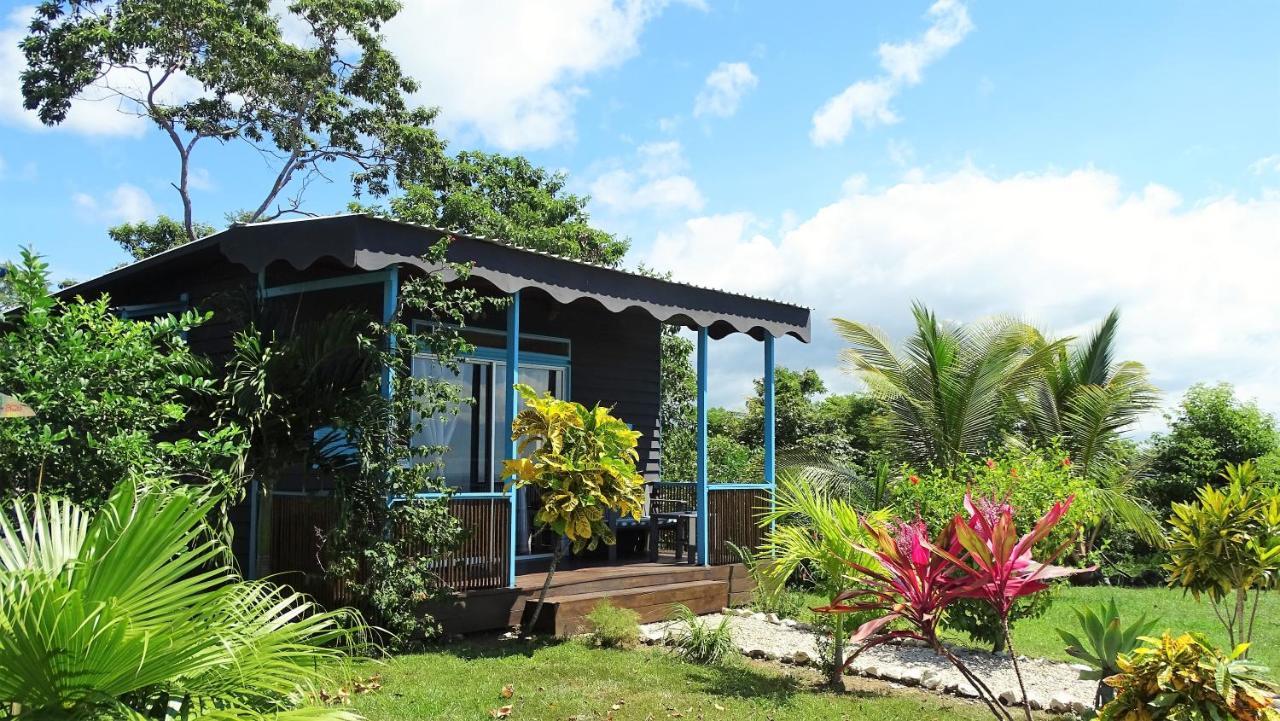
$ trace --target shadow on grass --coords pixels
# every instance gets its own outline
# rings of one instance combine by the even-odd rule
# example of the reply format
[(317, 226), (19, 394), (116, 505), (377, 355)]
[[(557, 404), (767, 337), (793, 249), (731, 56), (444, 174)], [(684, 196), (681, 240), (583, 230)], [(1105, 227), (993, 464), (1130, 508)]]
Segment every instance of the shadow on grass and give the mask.
[(516, 657), (532, 658), (538, 651), (558, 647), (570, 641), (548, 637), (538, 637), (530, 639), (506, 639), (490, 636), (483, 636), (468, 639), (461, 642), (445, 642), (427, 645), (415, 652), (424, 653), (446, 654), (465, 661), (492, 660)]

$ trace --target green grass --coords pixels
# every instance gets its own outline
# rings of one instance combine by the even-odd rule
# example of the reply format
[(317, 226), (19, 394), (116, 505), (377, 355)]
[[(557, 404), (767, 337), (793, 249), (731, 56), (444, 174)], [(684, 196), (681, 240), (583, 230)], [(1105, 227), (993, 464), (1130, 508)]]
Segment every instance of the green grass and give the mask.
[[(1072, 610), (1076, 606), (1100, 605), (1113, 597), (1116, 601), (1124, 624), (1143, 614), (1161, 620), (1156, 632), (1166, 628), (1175, 632), (1202, 632), (1220, 646), (1227, 647), (1226, 635), (1207, 600), (1198, 603), (1193, 598), (1178, 591), (1162, 588), (1073, 587), (1065, 585), (1056, 590), (1054, 603), (1042, 617), (1020, 621), (1013, 629), (1013, 639), (1018, 652), (1025, 655), (1067, 661), (1072, 660), (1064, 653), (1064, 645), (1054, 629), (1061, 628), (1075, 629), (1078, 625)], [(1250, 659), (1271, 667), (1274, 676), (1280, 672), (1280, 593), (1271, 592), (1264, 597), (1259, 607)], [(969, 646), (968, 636), (958, 633), (944, 633), (944, 639)], [(812, 605), (824, 604), (827, 600), (811, 594), (808, 599)]]
[[(743, 662), (721, 667), (704, 667), (684, 662), (663, 651), (595, 649), (577, 641), (545, 645), (510, 642), (484, 646), (461, 644), (439, 651), (399, 656), (376, 667), (362, 667), (361, 673), (382, 673), (382, 690), (353, 697), (353, 709), (374, 721), (424, 721), (430, 719), (491, 719), (490, 710), (512, 704), (511, 721), (557, 721), (613, 718), (617, 721), (676, 718), (713, 720), (806, 721), (821, 719), (856, 721), (884, 721), (907, 719), (914, 721), (973, 720), (989, 718), (989, 713), (978, 705), (911, 691), (852, 691), (841, 695), (820, 691), (812, 685), (818, 679), (792, 677), (770, 667)], [(507, 683), (514, 687), (514, 697), (505, 701), (500, 694)]]

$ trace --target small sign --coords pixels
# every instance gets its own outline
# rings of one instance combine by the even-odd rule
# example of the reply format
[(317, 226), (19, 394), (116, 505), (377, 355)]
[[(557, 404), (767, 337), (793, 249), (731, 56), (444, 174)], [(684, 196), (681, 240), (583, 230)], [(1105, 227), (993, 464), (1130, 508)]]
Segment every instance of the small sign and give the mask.
[(0, 393), (0, 418), (35, 417), (35, 412), (31, 407), (15, 398), (6, 394)]

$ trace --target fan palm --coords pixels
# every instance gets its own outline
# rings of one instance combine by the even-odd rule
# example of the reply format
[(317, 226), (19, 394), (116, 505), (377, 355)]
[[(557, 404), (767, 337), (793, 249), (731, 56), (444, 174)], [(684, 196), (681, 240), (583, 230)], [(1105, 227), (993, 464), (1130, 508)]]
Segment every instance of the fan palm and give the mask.
[(983, 453), (997, 437), (1009, 400), (1035, 386), (1047, 362), (1062, 350), (1066, 340), (1046, 341), (1026, 324), (1002, 318), (977, 326), (940, 323), (935, 314), (918, 302), (913, 304), (915, 332), (898, 351), (880, 329), (857, 322), (835, 318), (836, 331), (852, 345), (843, 354), (847, 363), (886, 404), (890, 414), (890, 432), (909, 462), (950, 469), (969, 456)]
[(218, 538), (210, 533), (206, 520), (217, 499), (191, 489), (143, 490), (126, 481), (118, 485), (102, 509), (92, 513), (61, 499), (14, 500), (10, 513), (0, 516), (0, 701), (16, 711), (19, 718), (60, 719), (124, 718), (129, 719), (201, 718), (216, 719), (355, 719), (356, 715), (334, 707), (298, 707), (310, 685), (320, 682), (324, 667), (344, 656), (343, 645), (362, 629), (358, 617), (348, 611), (322, 612), (305, 598), (269, 583), (239, 581)]

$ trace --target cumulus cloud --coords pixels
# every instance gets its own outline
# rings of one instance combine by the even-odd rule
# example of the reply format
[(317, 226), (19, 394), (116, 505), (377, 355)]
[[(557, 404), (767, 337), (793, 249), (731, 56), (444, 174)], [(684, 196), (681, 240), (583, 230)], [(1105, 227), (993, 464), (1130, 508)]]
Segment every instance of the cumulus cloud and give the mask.
[(446, 0), (406, 3), (400, 14), (384, 28), (387, 42), (407, 72), (422, 83), (418, 101), (442, 107), (441, 125), (448, 131), (475, 131), (487, 142), (507, 150), (545, 148), (574, 138), (575, 100), (587, 92), (582, 83), (591, 75), (620, 64), (637, 54), (640, 35), (647, 24), (664, 10), (671, 0), (565, 0), (558, 2), (521, 2), (517, 0)]
[(156, 216), (156, 208), (148, 193), (135, 185), (125, 183), (119, 185), (100, 199), (87, 193), (79, 192), (73, 194), (72, 201), (79, 212), (88, 219), (96, 221), (113, 223), (149, 220)]
[[(1226, 380), (1273, 411), (1280, 411), (1280, 334), (1275, 315), (1280, 299), (1273, 270), (1280, 266), (1280, 192), (1269, 191), (1256, 198), (1216, 197), (1189, 204), (1165, 186), (1151, 185), (1138, 192), (1126, 191), (1116, 176), (1093, 169), (996, 177), (969, 169), (936, 177), (922, 177), (879, 189), (846, 182), (845, 194), (780, 236), (765, 233), (766, 224), (744, 213), (694, 218), (657, 238), (644, 262), (692, 282), (782, 298), (814, 307), (815, 342), (806, 348), (790, 342), (779, 347), (780, 363), (813, 366), (851, 389), (855, 382), (835, 372), (840, 343), (828, 326), (831, 316), (875, 322), (900, 339), (908, 330), (908, 303), (919, 298), (947, 318), (968, 321), (995, 314), (1016, 314), (1058, 333), (1083, 333), (1115, 305), (1122, 310), (1121, 357), (1144, 361), (1171, 404), (1193, 382)], [(758, 348), (743, 353), (717, 352), (716, 357), (742, 387), (721, 386), (716, 402), (737, 405), (749, 390), (746, 380), (758, 374)]]
[(898, 122), (899, 118), (890, 106), (891, 102), (903, 88), (919, 84), (923, 80), (923, 70), (962, 41), (973, 28), (966, 6), (957, 0), (937, 0), (929, 9), (927, 15), (932, 24), (920, 37), (900, 43), (882, 43), (878, 49), (879, 62), (883, 73), (874, 79), (856, 81), (836, 96), (827, 100), (813, 115), (810, 136), (812, 142), (819, 146), (838, 144), (844, 141), (856, 121), (868, 128)]
[(590, 185), (591, 199), (615, 211), (628, 212), (643, 210), (700, 210), (704, 203), (704, 199), (695, 181), (683, 173), (688, 167), (681, 144), (673, 140), (646, 143), (637, 149), (635, 169), (615, 168), (599, 175)]
[(1260, 158), (1249, 166), (1252, 173), (1256, 175), (1262, 175), (1268, 173), (1280, 173), (1280, 154), (1274, 154)]
[(736, 113), (743, 97), (758, 85), (758, 80), (746, 62), (722, 62), (707, 76), (702, 89), (696, 97), (693, 113), (694, 117), (710, 116), (729, 117)]

